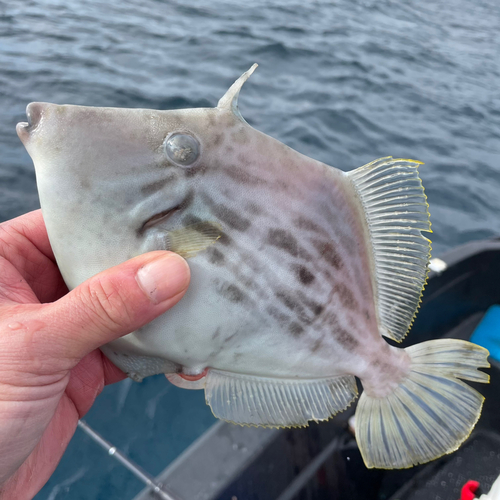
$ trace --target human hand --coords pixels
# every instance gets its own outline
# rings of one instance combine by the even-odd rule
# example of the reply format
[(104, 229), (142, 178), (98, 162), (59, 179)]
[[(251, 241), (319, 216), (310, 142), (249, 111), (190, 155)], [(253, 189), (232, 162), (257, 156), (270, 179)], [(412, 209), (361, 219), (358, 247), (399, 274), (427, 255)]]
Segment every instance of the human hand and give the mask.
[(98, 351), (99, 346), (137, 329), (175, 305), (183, 297), (189, 282), (189, 268), (182, 258), (170, 252), (153, 252), (139, 256), (95, 276), (68, 293), (53, 256), (40, 210), (0, 224), (0, 499), (30, 500), (41, 488), (52, 474), (75, 430), (78, 421), (89, 409), (105, 385), (122, 379), (126, 376)]

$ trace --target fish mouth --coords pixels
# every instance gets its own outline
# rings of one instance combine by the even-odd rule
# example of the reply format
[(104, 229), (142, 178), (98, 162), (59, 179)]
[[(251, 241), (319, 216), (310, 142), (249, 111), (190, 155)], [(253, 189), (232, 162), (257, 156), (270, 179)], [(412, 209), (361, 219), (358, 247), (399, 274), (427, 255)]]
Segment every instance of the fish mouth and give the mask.
[(16, 131), (23, 144), (30, 138), (30, 134), (37, 128), (41, 121), (46, 104), (44, 103), (34, 102), (29, 104), (26, 109), (27, 122), (21, 122), (16, 125)]
[(164, 222), (170, 218), (176, 212), (181, 209), (182, 203), (169, 209), (157, 213), (144, 222), (138, 231), (138, 234), (141, 235), (148, 229), (159, 224), (160, 223)]

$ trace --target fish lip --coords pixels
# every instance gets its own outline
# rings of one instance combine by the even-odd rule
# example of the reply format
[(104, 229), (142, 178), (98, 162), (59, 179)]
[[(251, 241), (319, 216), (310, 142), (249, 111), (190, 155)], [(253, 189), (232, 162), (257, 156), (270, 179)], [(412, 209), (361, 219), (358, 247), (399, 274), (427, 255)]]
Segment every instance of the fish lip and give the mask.
[(16, 131), (23, 144), (26, 144), (34, 130), (40, 125), (46, 105), (45, 103), (33, 102), (26, 107), (27, 122), (21, 122), (16, 125)]
[(29, 139), (29, 123), (25, 122), (19, 122), (16, 126), (16, 132), (18, 136), (24, 145)]
[(43, 115), (45, 108), (45, 104), (37, 102), (33, 102), (27, 105), (26, 111), (29, 127), (33, 129), (37, 127), (39, 124)]

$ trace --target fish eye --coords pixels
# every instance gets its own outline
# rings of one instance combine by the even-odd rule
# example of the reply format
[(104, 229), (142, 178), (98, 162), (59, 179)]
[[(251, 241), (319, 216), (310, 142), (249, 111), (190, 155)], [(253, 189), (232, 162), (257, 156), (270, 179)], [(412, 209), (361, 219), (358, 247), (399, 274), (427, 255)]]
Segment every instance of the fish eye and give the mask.
[(171, 135), (165, 142), (165, 151), (169, 159), (174, 163), (181, 166), (190, 166), (196, 161), (199, 156), (199, 149), (200, 151), (199, 143), (195, 138), (190, 135), (178, 133)]

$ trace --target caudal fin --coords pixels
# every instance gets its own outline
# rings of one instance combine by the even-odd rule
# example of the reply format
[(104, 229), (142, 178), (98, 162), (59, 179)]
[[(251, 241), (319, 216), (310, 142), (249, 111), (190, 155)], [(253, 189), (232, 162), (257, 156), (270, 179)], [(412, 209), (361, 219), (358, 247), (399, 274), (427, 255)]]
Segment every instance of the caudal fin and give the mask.
[(366, 466), (370, 468), (408, 468), (437, 458), (454, 451), (466, 440), (479, 418), (484, 397), (459, 379), (485, 383), (489, 383), (489, 376), (476, 369), (489, 367), (487, 350), (469, 342), (451, 339), (438, 339), (418, 344), (405, 349), (412, 361), (410, 373), (388, 397), (378, 398), (368, 396), (365, 392), (361, 395), (356, 412), (356, 438)]

